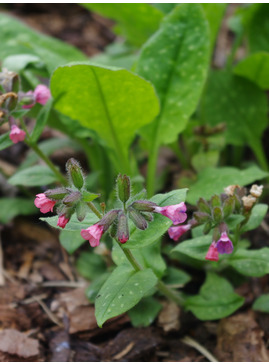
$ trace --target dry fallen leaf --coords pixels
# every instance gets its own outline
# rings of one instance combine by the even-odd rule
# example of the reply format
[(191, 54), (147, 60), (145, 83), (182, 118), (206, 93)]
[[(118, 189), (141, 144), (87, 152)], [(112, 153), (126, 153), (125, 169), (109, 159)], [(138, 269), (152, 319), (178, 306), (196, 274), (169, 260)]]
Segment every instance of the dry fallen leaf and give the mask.
[(172, 302), (164, 302), (163, 304), (163, 308), (160, 313), (158, 317), (158, 325), (163, 328), (164, 331), (167, 332), (177, 330), (175, 331), (179, 330), (180, 326), (180, 319), (179, 321), (180, 313), (180, 309), (176, 303)]
[(248, 311), (250, 312), (235, 315), (221, 320), (218, 327), (217, 340), (217, 350), (216, 355), (220, 361), (250, 362), (254, 361), (255, 362), (263, 361), (267, 362), (269, 358), (263, 338), (264, 333), (255, 321), (253, 311)]
[(35, 357), (39, 355), (38, 340), (30, 338), (25, 334), (13, 329), (6, 329), (0, 332), (0, 352), (7, 353), (11, 355), (16, 355), (20, 357), (27, 358)]

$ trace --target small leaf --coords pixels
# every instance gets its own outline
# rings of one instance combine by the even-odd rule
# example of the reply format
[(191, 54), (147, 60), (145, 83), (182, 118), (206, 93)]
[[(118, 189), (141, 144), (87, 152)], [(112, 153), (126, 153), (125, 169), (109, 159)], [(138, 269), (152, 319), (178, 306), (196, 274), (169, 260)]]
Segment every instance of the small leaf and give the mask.
[(157, 284), (157, 278), (153, 273), (151, 269), (147, 269), (142, 271), (136, 272), (131, 268), (124, 266), (119, 266), (114, 270), (97, 295), (95, 303), (95, 313), (98, 325), (102, 327), (103, 323), (110, 318), (117, 316), (129, 310), (136, 305), (147, 292)]
[(230, 185), (238, 184), (239, 185), (244, 186), (254, 182), (262, 179), (268, 176), (268, 173), (261, 170), (261, 169), (254, 165), (244, 170), (240, 170), (233, 167), (207, 168), (200, 172), (198, 176), (197, 181), (192, 185), (187, 197), (187, 202), (188, 202), (194, 205), (201, 196), (207, 200), (214, 194), (219, 194), (224, 192), (224, 188)]
[(155, 319), (160, 311), (162, 307), (162, 305), (156, 300), (152, 297), (145, 297), (133, 308), (129, 311), (128, 312), (128, 316), (130, 317), (132, 325), (135, 327), (146, 327), (150, 325)]
[[(77, 230), (85, 229), (94, 224), (99, 220), (93, 213), (89, 213), (91, 214), (87, 214), (87, 216), (82, 222), (78, 221), (76, 216), (74, 215), (72, 216), (70, 220), (66, 226), (64, 231), (79, 231)], [(53, 227), (58, 228), (57, 224), (58, 218), (58, 216), (55, 216), (51, 217), (41, 218), (39, 219), (46, 222)]]
[(227, 316), (231, 314), (244, 304), (244, 298), (235, 293), (230, 283), (225, 279), (212, 272), (208, 272), (207, 277), (205, 282), (201, 288), (199, 294), (191, 297), (186, 300), (185, 304), (185, 308), (191, 311), (198, 319), (203, 320), (216, 320)]
[(263, 312), (268, 313), (269, 313), (269, 294), (264, 294), (262, 295), (256, 299), (252, 307), (253, 309), (254, 310)]
[(246, 78), (255, 83), (263, 90), (269, 90), (269, 53), (265, 52), (258, 52), (247, 57), (237, 64), (233, 70), (233, 73), (239, 76)]
[(263, 248), (258, 250), (252, 250), (238, 249), (235, 254), (230, 257), (227, 262), (231, 266), (240, 273), (247, 276), (260, 277), (265, 275), (269, 273), (269, 248)]
[(95, 279), (106, 271), (106, 265), (102, 256), (95, 254), (91, 252), (82, 252), (76, 262), (76, 267), (79, 273), (84, 277), (90, 280)]
[(53, 99), (51, 99), (47, 101), (46, 105), (42, 107), (38, 115), (37, 116), (36, 123), (30, 138), (32, 142), (36, 143), (42, 133), (43, 130), (47, 123), (48, 118), (50, 114), (51, 109), (53, 104)]
[(24, 198), (0, 198), (0, 207), (1, 205), (0, 214), (0, 223), (5, 224), (7, 223), (15, 217), (19, 215), (28, 215), (36, 213), (36, 208), (33, 203), (33, 200), (31, 200)]
[(250, 217), (247, 223), (242, 228), (242, 233), (248, 231), (252, 230), (256, 228), (260, 225), (264, 218), (268, 210), (268, 205), (264, 204), (257, 204), (252, 208)]
[(45, 166), (41, 166), (37, 165), (18, 171), (13, 176), (8, 179), (8, 182), (13, 185), (34, 186), (44, 186), (52, 183), (58, 180), (58, 179), (55, 175), (51, 170), (51, 169)]
[(188, 256), (192, 258), (200, 260), (205, 261), (205, 257), (207, 253), (209, 247), (212, 241), (212, 237), (211, 235), (208, 235), (204, 236), (200, 236), (196, 238), (187, 240), (183, 242), (178, 244), (171, 252), (172, 254), (176, 252), (178, 252)]
[(90, 302), (94, 303), (97, 295), (103, 285), (108, 278), (109, 278), (110, 274), (109, 272), (105, 272), (92, 281), (85, 291), (86, 296), (90, 301)]
[(85, 202), (90, 202), (99, 197), (101, 196), (98, 194), (92, 193), (87, 191), (83, 191), (82, 196), (82, 200)]
[[(81, 237), (80, 232), (81, 231), (74, 231), (66, 230), (67, 227), (68, 229), (68, 224), (64, 230), (61, 230), (59, 238), (60, 240), (61, 245), (64, 247), (69, 254), (72, 254), (86, 241)], [(41, 220), (46, 221), (46, 217)], [(57, 219), (59, 218), (57, 217), (56, 217)]]
[(13, 146), (13, 143), (9, 136), (10, 132), (8, 132), (6, 133), (1, 135), (0, 138), (0, 151), (5, 149), (11, 146), (12, 144)]
[(175, 285), (178, 287), (184, 286), (187, 283), (191, 280), (191, 278), (189, 274), (188, 274), (184, 271), (183, 270), (171, 267), (168, 267), (164, 278), (163, 280), (165, 284), (170, 285)]

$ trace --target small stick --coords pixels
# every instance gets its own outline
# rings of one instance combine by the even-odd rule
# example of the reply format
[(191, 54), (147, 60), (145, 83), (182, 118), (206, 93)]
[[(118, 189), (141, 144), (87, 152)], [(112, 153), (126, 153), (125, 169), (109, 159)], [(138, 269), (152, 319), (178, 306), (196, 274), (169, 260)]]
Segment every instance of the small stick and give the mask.
[(57, 325), (61, 327), (63, 327), (63, 325), (58, 319), (50, 310), (46, 304), (37, 296), (35, 296), (35, 301), (39, 303), (39, 304), (50, 319), (53, 322)]
[(185, 336), (181, 341), (187, 345), (192, 347), (196, 349), (198, 351), (205, 357), (210, 361), (213, 362), (218, 362), (218, 361), (205, 347), (200, 344), (195, 340), (192, 338), (188, 336)]
[(85, 285), (85, 283), (83, 282), (79, 282), (61, 281), (48, 281), (50, 282), (45, 282), (41, 284), (40, 285), (40, 286), (45, 287), (51, 287), (49, 288), (56, 287), (66, 287), (75, 288), (84, 287)]
[(132, 342), (130, 343), (120, 352), (114, 356), (113, 355), (113, 360), (118, 360), (122, 359), (125, 355), (131, 351), (134, 346), (134, 344), (136, 343)]

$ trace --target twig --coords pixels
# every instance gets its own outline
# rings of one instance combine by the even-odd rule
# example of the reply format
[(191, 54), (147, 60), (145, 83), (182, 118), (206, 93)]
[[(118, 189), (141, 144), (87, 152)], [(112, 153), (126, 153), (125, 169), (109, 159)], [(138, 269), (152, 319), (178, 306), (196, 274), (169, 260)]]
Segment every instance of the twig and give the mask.
[[(57, 318), (50, 310), (46, 304), (37, 296), (35, 296), (35, 301), (39, 303), (39, 304), (50, 319), (53, 322), (57, 325), (61, 327), (63, 327), (63, 325)], [(34, 299), (34, 296), (33, 297)]]
[(130, 343), (120, 352), (114, 356), (113, 355), (113, 360), (119, 360), (121, 359), (127, 354), (131, 351), (134, 346), (134, 344), (136, 343), (132, 342)]
[(192, 338), (188, 336), (185, 336), (181, 341), (187, 345), (192, 347), (196, 349), (198, 351), (205, 357), (210, 361), (213, 362), (218, 362), (218, 361), (205, 347), (200, 344), (195, 340)]
[(85, 283), (83, 282), (79, 282), (61, 281), (48, 281), (50, 282), (45, 282), (40, 284), (40, 286), (45, 287), (66, 287), (75, 288), (84, 287), (85, 285)]

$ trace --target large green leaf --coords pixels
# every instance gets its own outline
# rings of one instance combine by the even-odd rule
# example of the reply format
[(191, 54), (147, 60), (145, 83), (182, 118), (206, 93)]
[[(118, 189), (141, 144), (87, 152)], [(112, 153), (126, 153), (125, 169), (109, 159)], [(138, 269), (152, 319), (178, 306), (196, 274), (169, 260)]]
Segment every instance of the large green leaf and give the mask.
[(125, 159), (128, 164), (128, 147), (133, 139), (137, 130), (142, 126), (152, 121), (159, 111), (159, 103), (152, 85), (138, 76), (133, 74), (126, 70), (112, 69), (82, 64), (78, 64), (58, 68), (54, 73), (51, 80), (51, 88), (53, 96), (57, 98), (55, 105), (56, 109), (78, 121), (84, 126), (94, 130), (116, 151), (119, 160)]
[(192, 185), (187, 197), (187, 203), (195, 204), (197, 200), (201, 197), (208, 199), (213, 195), (223, 193), (223, 189), (228, 186), (237, 184), (243, 186), (247, 185), (254, 182), (265, 178), (268, 174), (260, 169), (256, 166), (251, 166), (246, 169), (242, 170), (237, 169), (233, 167), (209, 168), (205, 169), (199, 173), (198, 177), (196, 182)]
[(231, 257), (228, 261), (229, 264), (240, 273), (247, 276), (260, 277), (264, 275), (269, 273), (269, 248), (264, 248), (257, 250), (252, 250), (238, 249), (235, 254), (231, 256)]
[(129, 311), (128, 310), (128, 314), (131, 320), (132, 325), (135, 327), (145, 327), (150, 325), (154, 320), (162, 308), (162, 305), (152, 297), (145, 297), (133, 308)]
[(263, 312), (268, 313), (269, 313), (269, 294), (264, 294), (262, 295), (256, 299), (252, 307), (254, 311), (255, 310)]
[(219, 319), (225, 317), (229, 315), (241, 307), (244, 302), (244, 298), (235, 293), (230, 283), (225, 279), (209, 271), (205, 282), (201, 288), (199, 294), (189, 298), (185, 303), (185, 308), (189, 309), (198, 319), (203, 320), (214, 320)]
[[(136, 229), (133, 229), (130, 234), (130, 240), (122, 246), (123, 248), (134, 249), (139, 249), (145, 246), (152, 244), (158, 240), (168, 229), (172, 225), (172, 221), (166, 217), (159, 214), (154, 214), (154, 221), (150, 222), (148, 228), (144, 231)], [(164, 206), (169, 205), (178, 204), (185, 201), (187, 189), (181, 189), (179, 190), (175, 190), (165, 194), (159, 194), (154, 196), (150, 200), (154, 202), (160, 206)]]
[(155, 286), (157, 282), (157, 278), (150, 268), (142, 271), (137, 272), (124, 265), (116, 268), (102, 287), (96, 298), (95, 305), (95, 313), (98, 325), (102, 327), (103, 323), (110, 318), (114, 317), (123, 313), (134, 307), (149, 290)]
[(52, 183), (56, 181), (57, 181), (57, 177), (55, 175), (51, 170), (51, 169), (46, 166), (36, 165), (19, 171), (15, 173), (12, 177), (9, 178), (8, 182), (13, 185), (32, 186), (44, 186)]
[(6, 58), (7, 56), (20, 54), (35, 55), (39, 57), (40, 62), (44, 62), (51, 73), (57, 66), (73, 61), (84, 60), (88, 58), (76, 48), (55, 38), (44, 35), (25, 25), (16, 19), (6, 14), (8, 13), (0, 13), (0, 42), (1, 46), (0, 53), (0, 59)]
[(90, 280), (97, 278), (102, 274), (106, 272), (106, 265), (103, 257), (92, 252), (82, 252), (76, 262), (76, 267), (79, 273), (84, 277)]
[(87, 4), (82, 4), (83, 6), (117, 22), (117, 30), (131, 43), (137, 46), (142, 45), (154, 31), (156, 31), (163, 16), (162, 12), (151, 5), (146, 3), (101, 3), (89, 3)]
[(208, 25), (200, 5), (196, 4), (183, 4), (174, 8), (172, 12), (167, 15), (161, 25), (160, 29), (143, 46), (137, 67), (137, 72), (146, 79), (152, 82), (155, 87), (161, 103), (161, 112), (156, 121), (141, 129), (141, 134), (151, 143), (159, 145), (163, 143), (170, 143), (177, 139), (177, 134), (184, 129), (189, 118), (196, 108), (206, 78), (209, 56), (209, 32)]
[(18, 215), (26, 215), (33, 214), (36, 212), (36, 208), (33, 203), (33, 201), (25, 198), (0, 198), (0, 207), (1, 205), (0, 214), (0, 223), (4, 224), (9, 222), (11, 220)]
[[(64, 229), (65, 230), (61, 230), (59, 237), (60, 242), (61, 244), (66, 250), (69, 254), (73, 254), (85, 241), (86, 240), (81, 237), (80, 230), (73, 231)], [(58, 220), (58, 216), (57, 215), (56, 217), (54, 217), (55, 223), (57, 218)], [(46, 219), (45, 217), (43, 221), (49, 222), (45, 220)], [(55, 226), (53, 227), (57, 227), (57, 225)], [(67, 227), (68, 229), (68, 224)]]
[(251, 55), (244, 59), (236, 65), (233, 71), (236, 75), (244, 77), (257, 84), (261, 89), (265, 90), (269, 89), (269, 52), (259, 52)]
[(213, 126), (225, 122), (227, 127), (226, 132), (226, 142), (230, 144), (239, 145), (249, 145), (255, 152), (260, 146), (260, 139), (262, 134), (268, 123), (267, 119), (268, 105), (267, 98), (264, 92), (253, 83), (241, 77), (235, 76), (231, 73), (227, 71), (213, 71), (210, 75), (204, 97), (202, 100), (202, 107), (201, 109), (203, 121)]

